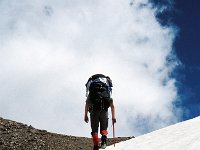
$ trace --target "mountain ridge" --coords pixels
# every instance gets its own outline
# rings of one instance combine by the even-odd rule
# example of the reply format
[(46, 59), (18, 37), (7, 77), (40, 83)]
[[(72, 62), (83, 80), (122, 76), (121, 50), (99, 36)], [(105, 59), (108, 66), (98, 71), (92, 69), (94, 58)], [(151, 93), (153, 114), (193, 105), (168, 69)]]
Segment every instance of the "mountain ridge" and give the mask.
[[(0, 150), (30, 150), (34, 149), (41, 150), (62, 150), (66, 149), (71, 150), (91, 150), (92, 145), (92, 141), (91, 138), (83, 137), (79, 137), (70, 135), (66, 135), (54, 133), (49, 132), (45, 130), (37, 129), (29, 125), (6, 119), (0, 117)], [(115, 141), (116, 143), (130, 139), (135, 137), (118, 137), (113, 140), (112, 138), (109, 138), (109, 145), (113, 144)]]

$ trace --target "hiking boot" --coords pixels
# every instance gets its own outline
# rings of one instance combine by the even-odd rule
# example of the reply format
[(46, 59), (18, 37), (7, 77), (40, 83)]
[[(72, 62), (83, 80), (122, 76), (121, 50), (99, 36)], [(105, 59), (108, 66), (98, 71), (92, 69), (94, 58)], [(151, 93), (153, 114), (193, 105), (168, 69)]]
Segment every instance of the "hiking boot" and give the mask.
[(101, 148), (105, 149), (107, 145), (107, 136), (106, 135), (102, 135), (101, 140)]
[(99, 150), (99, 146), (98, 145), (94, 145), (93, 150)]

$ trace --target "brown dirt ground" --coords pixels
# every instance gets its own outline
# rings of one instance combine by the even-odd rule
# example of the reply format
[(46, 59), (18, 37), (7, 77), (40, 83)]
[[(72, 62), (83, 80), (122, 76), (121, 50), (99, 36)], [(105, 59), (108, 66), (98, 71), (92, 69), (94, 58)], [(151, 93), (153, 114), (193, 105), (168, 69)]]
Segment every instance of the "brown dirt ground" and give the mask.
[[(32, 126), (20, 123), (14, 121), (1, 118), (0, 119), (0, 150), (91, 150), (92, 148), (92, 142), (91, 138), (82, 137), (78, 137), (72, 136), (53, 133), (47, 132), (46, 130), (42, 130), (36, 129)], [(110, 138), (108, 140), (109, 145), (113, 144), (115, 141), (115, 143), (133, 138), (135, 137), (118, 137), (114, 139)]]

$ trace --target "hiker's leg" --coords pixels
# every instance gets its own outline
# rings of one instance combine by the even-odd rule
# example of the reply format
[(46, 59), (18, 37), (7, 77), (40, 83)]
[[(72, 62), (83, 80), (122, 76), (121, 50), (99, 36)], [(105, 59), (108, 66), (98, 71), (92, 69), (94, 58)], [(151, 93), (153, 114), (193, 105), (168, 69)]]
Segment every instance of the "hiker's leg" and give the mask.
[(99, 133), (93, 133), (92, 136), (93, 145), (97, 147), (99, 145), (98, 134)]
[(107, 143), (107, 137), (108, 131), (107, 133), (108, 123), (108, 112), (104, 110), (102, 112), (101, 110), (100, 119), (100, 132), (102, 136), (101, 137), (101, 147), (104, 148), (106, 147)]
[(98, 111), (94, 111), (90, 113), (90, 117), (91, 125), (92, 132), (91, 133), (94, 145), (98, 146), (98, 142), (99, 144), (98, 139), (98, 132), (99, 122), (99, 118), (100, 112)]
[(102, 112), (101, 110), (100, 117), (100, 133), (103, 135), (107, 135), (108, 134), (107, 130), (108, 126), (108, 111), (103, 110)]

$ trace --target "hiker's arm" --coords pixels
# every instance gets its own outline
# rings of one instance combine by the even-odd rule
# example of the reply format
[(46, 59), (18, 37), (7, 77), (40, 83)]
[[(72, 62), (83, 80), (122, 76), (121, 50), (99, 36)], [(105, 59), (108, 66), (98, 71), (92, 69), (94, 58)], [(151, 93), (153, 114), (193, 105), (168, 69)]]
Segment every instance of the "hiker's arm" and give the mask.
[(89, 122), (88, 113), (88, 104), (86, 102), (85, 107), (85, 111), (84, 120), (87, 124)]
[(113, 124), (116, 123), (115, 111), (115, 107), (113, 103), (110, 104), (112, 116), (112, 122)]

